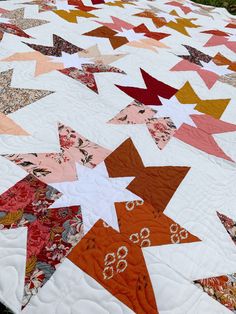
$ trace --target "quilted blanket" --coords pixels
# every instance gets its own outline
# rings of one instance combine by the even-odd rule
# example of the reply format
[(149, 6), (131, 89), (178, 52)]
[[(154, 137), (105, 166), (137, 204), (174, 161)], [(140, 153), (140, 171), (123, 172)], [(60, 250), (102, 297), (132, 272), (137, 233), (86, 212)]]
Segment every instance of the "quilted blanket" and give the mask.
[(201, 5), (183, 0), (9, 0), (0, 2), (0, 293), (0, 313), (47, 314), (236, 314), (236, 19), (224, 9)]

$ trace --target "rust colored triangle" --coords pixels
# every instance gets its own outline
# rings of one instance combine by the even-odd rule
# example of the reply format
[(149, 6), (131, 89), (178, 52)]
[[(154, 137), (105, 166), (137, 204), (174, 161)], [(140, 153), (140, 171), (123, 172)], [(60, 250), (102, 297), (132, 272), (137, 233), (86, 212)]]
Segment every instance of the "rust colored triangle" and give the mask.
[(125, 141), (113, 152), (106, 158), (105, 162), (108, 173), (110, 177), (121, 177), (136, 176), (145, 169), (141, 158), (138, 152), (131, 139), (130, 138)]
[(163, 167), (147, 167), (128, 185), (127, 189), (137, 195), (145, 201), (149, 203), (154, 207), (157, 212), (163, 212), (170, 200), (181, 183), (187, 174), (190, 168), (186, 167), (165, 166)]
[(82, 239), (67, 257), (76, 265), (99, 283), (115, 297), (125, 304), (136, 313), (158, 314), (155, 298), (151, 282), (143, 255), (141, 248), (134, 244), (120, 233), (108, 226), (100, 219)]
[(196, 242), (201, 241), (199, 238), (193, 235), (170, 218), (163, 213), (158, 213), (153, 206), (146, 202), (139, 200), (135, 200), (137, 201), (115, 203), (115, 205), (120, 231), (120, 232), (128, 238), (134, 243), (141, 247), (145, 247), (169, 244), (175, 244)]

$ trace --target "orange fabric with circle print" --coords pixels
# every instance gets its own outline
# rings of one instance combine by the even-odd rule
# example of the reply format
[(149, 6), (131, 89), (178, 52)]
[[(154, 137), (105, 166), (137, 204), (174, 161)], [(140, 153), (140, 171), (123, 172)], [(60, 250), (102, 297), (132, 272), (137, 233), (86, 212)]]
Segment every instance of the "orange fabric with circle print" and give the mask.
[(157, 314), (158, 312), (152, 286), (146, 266), (142, 251), (140, 247), (134, 244), (121, 234), (105, 224), (102, 220), (99, 220), (90, 230), (75, 248), (71, 252), (67, 257), (76, 265), (85, 272), (92, 277), (118, 299), (125, 304), (137, 314)]
[(170, 218), (163, 213), (158, 213), (149, 203), (141, 201), (135, 201), (131, 202), (121, 202), (115, 204), (118, 220), (120, 232), (128, 238), (134, 243), (143, 247), (167, 244), (187, 243), (201, 241), (199, 238), (193, 235)]
[(135, 176), (134, 180), (128, 185), (127, 189), (149, 203), (159, 212), (163, 212), (170, 200), (190, 169), (189, 167), (170, 166), (156, 167), (145, 167), (139, 154), (131, 139), (127, 139), (114, 151), (105, 159), (105, 164), (110, 177), (118, 177)]

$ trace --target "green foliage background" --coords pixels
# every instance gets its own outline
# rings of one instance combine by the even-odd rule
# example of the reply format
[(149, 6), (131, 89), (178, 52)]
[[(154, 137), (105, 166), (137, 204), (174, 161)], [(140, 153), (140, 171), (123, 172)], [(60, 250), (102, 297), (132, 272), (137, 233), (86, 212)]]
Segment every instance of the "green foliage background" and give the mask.
[(227, 9), (230, 13), (236, 15), (236, 0), (191, 0), (194, 2), (202, 4), (209, 5), (217, 7), (223, 7)]

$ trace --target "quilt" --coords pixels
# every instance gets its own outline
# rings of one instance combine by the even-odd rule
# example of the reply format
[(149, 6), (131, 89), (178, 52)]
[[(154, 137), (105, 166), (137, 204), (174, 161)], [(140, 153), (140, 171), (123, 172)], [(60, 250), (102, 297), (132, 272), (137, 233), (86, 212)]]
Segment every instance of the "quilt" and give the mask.
[(0, 2), (0, 313), (45, 314), (236, 314), (236, 19), (224, 9), (201, 5), (185, 0), (9, 0)]

